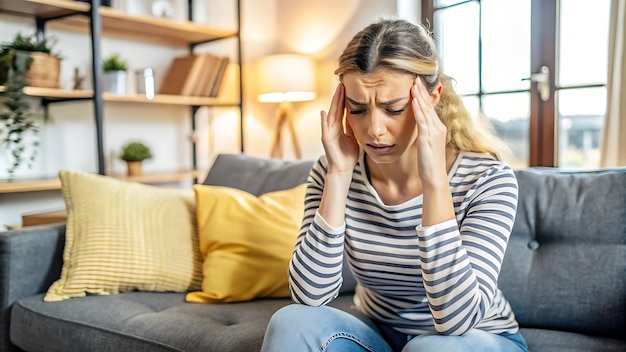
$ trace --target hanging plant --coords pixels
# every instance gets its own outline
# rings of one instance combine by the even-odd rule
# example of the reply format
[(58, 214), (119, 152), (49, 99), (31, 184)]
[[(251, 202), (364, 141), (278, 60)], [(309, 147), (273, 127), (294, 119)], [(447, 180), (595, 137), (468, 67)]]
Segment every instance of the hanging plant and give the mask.
[(12, 179), (15, 172), (23, 163), (27, 162), (28, 167), (31, 167), (37, 155), (39, 144), (38, 140), (39, 126), (38, 122), (43, 117), (44, 122), (48, 120), (47, 116), (31, 112), (28, 97), (23, 90), (27, 83), (27, 77), (29, 69), (33, 61), (30, 52), (41, 52), (50, 53), (50, 47), (47, 41), (36, 42), (33, 37), (25, 37), (18, 33), (13, 42), (0, 44), (0, 80), (4, 85), (4, 91), (0, 96), (0, 136), (3, 148), (12, 158), (7, 169), (9, 175)]

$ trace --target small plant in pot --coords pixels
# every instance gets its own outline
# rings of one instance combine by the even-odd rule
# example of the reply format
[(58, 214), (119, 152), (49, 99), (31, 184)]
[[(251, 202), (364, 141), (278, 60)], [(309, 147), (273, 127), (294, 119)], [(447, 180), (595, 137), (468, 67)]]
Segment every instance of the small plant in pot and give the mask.
[(119, 95), (126, 95), (126, 72), (128, 68), (126, 61), (122, 59), (119, 55), (115, 53), (105, 58), (102, 63), (104, 74), (104, 91), (110, 92)]
[(140, 142), (134, 141), (136, 142), (131, 142), (123, 146), (122, 151), (120, 155), (120, 159), (126, 161), (127, 163), (128, 176), (138, 176), (142, 175), (142, 163), (143, 161), (152, 157), (151, 149), (144, 144)]

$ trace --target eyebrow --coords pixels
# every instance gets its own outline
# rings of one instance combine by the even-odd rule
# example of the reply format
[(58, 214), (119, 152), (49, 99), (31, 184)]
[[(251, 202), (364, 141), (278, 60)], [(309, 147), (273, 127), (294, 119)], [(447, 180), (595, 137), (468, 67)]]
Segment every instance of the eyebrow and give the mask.
[[(387, 106), (392, 105), (400, 101), (407, 99), (407, 97), (401, 97), (399, 98), (393, 99), (389, 101), (383, 102), (381, 102), (378, 104)], [(347, 100), (352, 104), (358, 106), (366, 106), (367, 104), (363, 102), (359, 102), (355, 100), (348, 97), (346, 97), (346, 101)]]

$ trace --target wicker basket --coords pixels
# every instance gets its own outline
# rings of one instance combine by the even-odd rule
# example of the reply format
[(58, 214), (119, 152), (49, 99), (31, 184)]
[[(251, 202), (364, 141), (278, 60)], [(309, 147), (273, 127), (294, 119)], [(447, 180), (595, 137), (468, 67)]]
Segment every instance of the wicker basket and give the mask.
[(60, 59), (54, 56), (45, 53), (37, 52), (31, 52), (30, 54), (33, 60), (29, 69), (26, 75), (26, 81), (29, 86), (52, 88), (59, 88), (60, 66)]

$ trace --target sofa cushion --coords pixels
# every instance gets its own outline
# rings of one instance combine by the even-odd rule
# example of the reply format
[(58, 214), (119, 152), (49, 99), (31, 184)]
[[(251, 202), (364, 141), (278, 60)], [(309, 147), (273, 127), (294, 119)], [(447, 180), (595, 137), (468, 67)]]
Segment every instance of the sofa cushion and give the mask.
[(62, 190), (68, 214), (66, 238), (61, 277), (51, 285), (45, 297), (45, 301), (55, 301), (92, 294), (113, 294), (133, 290), (185, 292), (191, 289), (199, 289), (201, 281), (201, 261), (198, 246), (194, 196), (192, 191), (164, 189), (83, 172), (60, 171)]
[(519, 187), (519, 201), (517, 214), (502, 268), (499, 285), (510, 302), (521, 326), (618, 337), (626, 335), (626, 209), (626, 169), (583, 172), (568, 172), (549, 169), (528, 169), (516, 171)]
[(614, 352), (621, 352), (626, 351), (626, 341), (610, 338), (591, 336), (583, 334), (544, 329), (523, 328), (521, 332), (528, 344), (529, 351), (536, 352), (587, 352), (591, 351)]
[(288, 266), (302, 221), (304, 210), (304, 197), (306, 185), (302, 184), (294, 188), (266, 193), (258, 197), (244, 191), (229, 187), (199, 185), (195, 185), (197, 215), (200, 249), (203, 259), (203, 274), (202, 291), (187, 293), (187, 301), (203, 303), (230, 302), (243, 301), (261, 297), (289, 297)]
[(241, 154), (220, 154), (214, 162), (203, 184), (231, 187), (240, 189), (257, 196), (269, 192), (292, 188), (300, 184), (305, 183), (313, 164), (311, 160), (301, 161), (259, 158)]
[[(292, 188), (307, 181), (308, 176), (312, 168), (314, 161), (310, 160), (283, 160), (252, 157), (244, 154), (219, 154), (204, 181), (204, 184), (231, 187), (237, 188), (258, 196), (265, 193)], [(345, 293), (355, 291), (356, 281), (344, 257), (343, 270), (343, 283), (339, 292)]]
[[(109, 296), (90, 296), (78, 299), (49, 303), (42, 302), (42, 294), (17, 301), (12, 311), (11, 330), (11, 339), (15, 345), (26, 351), (93, 351), (96, 345), (98, 351), (215, 351), (226, 352), (259, 351), (269, 319), (276, 310), (291, 303), (290, 299), (265, 299), (239, 303), (217, 304), (193, 304), (184, 302), (185, 294), (178, 293), (132, 292)], [(337, 298), (331, 306), (346, 310), (353, 310), (352, 295), (345, 295)], [(54, 341), (56, 345), (50, 345), (50, 341)]]

